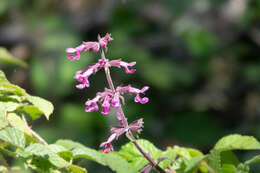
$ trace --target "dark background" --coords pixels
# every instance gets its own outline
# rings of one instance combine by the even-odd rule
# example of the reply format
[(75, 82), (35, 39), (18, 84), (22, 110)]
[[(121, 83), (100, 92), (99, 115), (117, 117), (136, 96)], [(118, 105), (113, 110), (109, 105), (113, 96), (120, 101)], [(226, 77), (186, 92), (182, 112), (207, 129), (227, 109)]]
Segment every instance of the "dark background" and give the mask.
[[(55, 111), (49, 122), (43, 118), (31, 123), (34, 129), (39, 132), (50, 144), (61, 138), (73, 139), (95, 149), (99, 149), (99, 144), (109, 136), (109, 127), (116, 124), (116, 119), (114, 115), (102, 116), (100, 112), (86, 113), (84, 104), (87, 99), (94, 97), (96, 92), (102, 91), (104, 87), (108, 87), (103, 70), (90, 78), (91, 87), (81, 91), (74, 88), (77, 83), (74, 77), (75, 72), (97, 61), (99, 54), (94, 53), (90, 54), (84, 53), (79, 61), (70, 62), (66, 57), (65, 48), (70, 47), (75, 47), (83, 41), (96, 40), (98, 34), (111, 33), (114, 41), (110, 42), (107, 58), (114, 59), (121, 58), (126, 61), (137, 61), (136, 73), (127, 76), (122, 69), (112, 68), (112, 75), (115, 85), (125, 85), (129, 84), (140, 88), (146, 85), (151, 86), (146, 95), (150, 100), (147, 104), (143, 105), (134, 102), (132, 97), (127, 96), (124, 108), (129, 121), (144, 117), (144, 130), (140, 137), (149, 140), (161, 149), (175, 145), (198, 148), (205, 153), (212, 148), (218, 139), (227, 134), (238, 133), (245, 135), (253, 135), (260, 140), (260, 52), (260, 0), (118, 0), (44, 0), (40, 1), (28, 0), (0, 0), (0, 46), (6, 47), (15, 56), (26, 61), (30, 66), (26, 69), (4, 65), (0, 66), (6, 73), (10, 81), (23, 87), (31, 94), (40, 96), (49, 100), (55, 105)], [(237, 152), (241, 161), (246, 160), (257, 152)], [(116, 151), (127, 141), (125, 137), (121, 137), (115, 144)], [(92, 168), (97, 167), (104, 172), (110, 172), (91, 162), (88, 166), (89, 172), (93, 172)], [(252, 167), (252, 172), (260, 172), (260, 168), (256, 165)]]

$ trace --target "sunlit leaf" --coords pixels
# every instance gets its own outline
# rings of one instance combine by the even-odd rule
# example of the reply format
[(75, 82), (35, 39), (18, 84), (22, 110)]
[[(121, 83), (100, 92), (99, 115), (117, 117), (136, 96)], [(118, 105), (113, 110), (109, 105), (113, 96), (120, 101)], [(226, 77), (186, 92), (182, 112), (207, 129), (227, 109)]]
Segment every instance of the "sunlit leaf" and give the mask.
[(49, 119), (49, 118), (52, 113), (54, 108), (51, 102), (48, 101), (42, 98), (35, 96), (33, 96), (27, 95), (28, 102), (29, 100), (34, 106), (38, 107), (40, 111), (42, 111), (47, 119)]
[(214, 148), (215, 149), (220, 151), (235, 150), (249, 150), (260, 149), (260, 144), (254, 137), (250, 136), (243, 136), (236, 134), (232, 135), (231, 135), (224, 137), (217, 142)]
[(25, 139), (24, 133), (23, 133), (19, 130), (15, 128), (11, 127), (7, 127), (4, 129), (0, 130), (0, 139), (9, 143), (16, 146), (23, 148), (25, 147), (26, 140)]
[(30, 136), (31, 136), (31, 132), (30, 129), (25, 121), (21, 119), (21, 117), (14, 113), (9, 113), (7, 116), (8, 121), (10, 124), (12, 126), (26, 134)]
[(56, 153), (46, 145), (40, 144), (34, 143), (36, 144), (31, 144), (27, 147), (25, 148), (25, 152), (30, 153), (34, 155), (39, 156), (49, 161), (54, 165), (59, 168), (68, 167), (70, 164), (66, 161), (63, 159)]

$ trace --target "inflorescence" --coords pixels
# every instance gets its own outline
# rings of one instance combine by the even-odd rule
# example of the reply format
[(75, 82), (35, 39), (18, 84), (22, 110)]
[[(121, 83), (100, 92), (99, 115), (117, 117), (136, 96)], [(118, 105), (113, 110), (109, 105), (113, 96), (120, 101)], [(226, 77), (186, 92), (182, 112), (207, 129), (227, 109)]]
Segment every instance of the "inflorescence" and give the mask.
[(97, 72), (102, 68), (104, 68), (106, 73), (107, 78), (110, 88), (105, 88), (103, 92), (98, 92), (94, 98), (87, 100), (85, 104), (86, 105), (85, 112), (99, 111), (99, 103), (102, 108), (101, 113), (105, 115), (109, 114), (111, 111), (111, 107), (117, 111), (116, 116), (120, 125), (111, 127), (111, 134), (107, 141), (101, 143), (100, 147), (105, 147), (102, 152), (107, 153), (113, 150), (112, 141), (116, 139), (121, 135), (125, 133), (131, 140), (132, 136), (132, 132), (141, 133), (143, 125), (143, 120), (142, 118), (135, 121), (130, 124), (128, 124), (121, 107), (121, 103), (124, 103), (124, 94), (135, 94), (135, 98), (134, 101), (143, 104), (147, 103), (150, 100), (146, 97), (141, 97), (141, 94), (143, 94), (150, 88), (146, 86), (141, 89), (134, 88), (130, 85), (126, 86), (119, 86), (114, 88), (113, 83), (111, 87), (112, 80), (108, 72), (110, 67), (124, 68), (127, 74), (131, 74), (135, 72), (135, 68), (134, 70), (133, 67), (137, 62), (125, 62), (120, 59), (114, 60), (110, 60), (106, 59), (104, 52), (107, 52), (108, 48), (107, 46), (109, 42), (113, 40), (111, 34), (107, 34), (103, 37), (98, 36), (98, 41), (94, 42), (84, 42), (80, 45), (74, 48), (67, 48), (66, 51), (68, 53), (67, 58), (72, 61), (80, 59), (80, 54), (83, 52), (92, 52), (92, 51), (101, 53), (101, 57), (96, 64), (91, 65), (83, 70), (77, 71), (75, 75), (76, 80), (80, 83), (75, 88), (82, 89), (90, 86), (89, 77)]

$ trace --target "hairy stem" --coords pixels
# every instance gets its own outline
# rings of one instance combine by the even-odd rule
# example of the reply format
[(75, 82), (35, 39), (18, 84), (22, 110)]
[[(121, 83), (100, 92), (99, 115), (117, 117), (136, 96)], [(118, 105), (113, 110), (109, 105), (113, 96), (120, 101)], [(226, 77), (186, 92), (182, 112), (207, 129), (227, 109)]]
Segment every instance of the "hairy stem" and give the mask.
[(25, 118), (23, 114), (22, 117), (23, 121), (27, 124), (26, 125), (30, 131), (33, 135), (34, 136), (42, 143), (45, 145), (48, 145), (48, 143), (39, 135), (29, 127)]
[[(126, 135), (129, 139), (129, 140), (133, 142), (136, 147), (140, 152), (148, 161), (158, 172), (162, 173), (166, 173), (151, 157), (148, 153), (145, 152), (137, 142), (133, 135), (132, 135), (131, 131), (129, 131), (129, 135), (130, 136)], [(110, 88), (113, 92), (114, 93), (116, 92), (110, 73), (109, 67), (105, 67), (105, 72), (108, 83)], [(120, 107), (118, 109), (120, 114), (122, 115), (124, 123), (125, 124), (128, 126), (127, 118), (126, 118), (122, 108), (120, 104)], [(106, 60), (105, 56), (104, 51), (105, 50), (101, 49), (101, 58), (105, 60)]]

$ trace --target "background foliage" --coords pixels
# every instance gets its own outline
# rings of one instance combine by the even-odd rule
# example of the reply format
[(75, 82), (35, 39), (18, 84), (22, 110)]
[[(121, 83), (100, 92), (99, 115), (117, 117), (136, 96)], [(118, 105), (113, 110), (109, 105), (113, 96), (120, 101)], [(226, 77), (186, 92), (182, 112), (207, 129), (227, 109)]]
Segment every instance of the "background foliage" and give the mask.
[[(160, 148), (164, 149), (168, 146), (178, 145), (197, 148), (206, 153), (212, 148), (218, 139), (226, 134), (235, 133), (254, 136), (259, 139), (260, 135), (259, 121), (260, 109), (259, 77), (260, 71), (259, 55), (260, 35), (259, 24), (260, 12), (260, 0), (210, 0), (183, 1), (171, 0), (155, 1), (113, 0), (109, 1), (79, 0), (47, 0), (43, 1), (23, 0), (1, 0), (0, 5), (0, 46), (8, 48), (15, 57), (26, 61), (28, 65), (26, 69), (15, 66), (1, 64), (1, 68), (7, 73), (8, 78), (11, 82), (23, 87), (32, 95), (38, 95), (49, 100), (54, 103), (55, 111), (48, 123), (43, 117), (33, 122), (33, 126), (49, 143), (53, 143), (60, 138), (68, 138), (82, 143), (98, 150), (99, 143), (108, 137), (108, 126), (115, 123), (115, 117), (109, 116), (101, 116), (98, 112), (90, 113), (84, 113), (84, 101), (102, 89), (105, 79), (102, 73), (97, 74), (92, 81), (93, 87), (83, 91), (79, 91), (74, 87), (76, 82), (73, 77), (75, 72), (93, 62), (97, 55), (84, 55), (80, 62), (72, 63), (66, 59), (65, 48), (75, 46), (85, 40), (95, 40), (98, 33), (111, 33), (115, 40), (111, 42), (108, 57), (115, 58), (123, 58), (128, 61), (137, 61), (137, 73), (131, 76), (122, 75), (115, 69), (111, 72), (116, 84), (126, 84), (130, 82), (137, 86), (149, 85), (150, 89), (147, 94), (151, 101), (146, 105), (135, 104), (131, 101), (127, 102), (126, 114), (131, 121), (143, 115), (145, 123), (143, 136)], [(254, 154), (249, 152), (238, 152), (239, 157), (243, 162)], [(91, 163), (88, 169), (100, 169), (109, 172), (109, 170)], [(123, 137), (116, 145), (120, 146), (127, 141)], [(252, 172), (259, 172), (260, 167), (252, 166)]]

